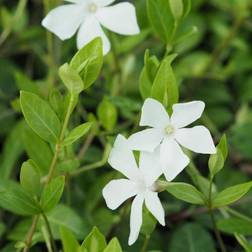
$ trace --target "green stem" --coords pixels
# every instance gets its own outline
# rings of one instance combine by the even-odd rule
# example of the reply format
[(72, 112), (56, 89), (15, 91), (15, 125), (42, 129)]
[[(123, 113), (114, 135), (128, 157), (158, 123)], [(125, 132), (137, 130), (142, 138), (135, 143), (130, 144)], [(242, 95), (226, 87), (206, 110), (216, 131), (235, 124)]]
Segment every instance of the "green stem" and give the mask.
[(74, 100), (75, 100), (73, 95), (71, 95), (68, 107), (65, 118), (63, 124), (63, 125), (58, 142), (56, 144), (55, 148), (55, 152), (50, 166), (49, 171), (47, 178), (46, 183), (49, 183), (53, 177), (55, 170), (56, 165), (58, 157), (61, 147), (61, 145), (64, 139), (66, 128), (67, 130), (67, 125), (68, 125), (71, 114), (73, 108)]
[(42, 212), (42, 216), (45, 222), (45, 225), (47, 229), (50, 239), (52, 247), (54, 252), (57, 252), (57, 248), (54, 240), (52, 232), (49, 221), (48, 220), (47, 216), (43, 213)]
[(226, 211), (230, 213), (230, 214), (246, 221), (247, 222), (251, 223), (252, 225), (252, 218), (249, 217), (235, 210), (230, 208), (231, 207), (229, 207), (225, 208)]
[(148, 244), (150, 239), (150, 235), (145, 235), (145, 239), (143, 245), (141, 249), (141, 252), (146, 252), (147, 250)]
[(208, 206), (208, 211), (212, 222), (215, 235), (218, 242), (221, 250), (222, 252), (226, 252), (226, 250), (225, 245), (223, 241), (220, 233), (217, 227), (216, 222), (214, 216), (214, 214), (212, 210), (212, 189), (213, 181), (213, 177), (211, 177), (210, 180), (209, 189)]
[(227, 252), (227, 250), (226, 249), (220, 233), (217, 227), (213, 212), (211, 208), (209, 208), (209, 213), (213, 226), (215, 234), (215, 235), (220, 246), (221, 251), (223, 252)]
[(32, 243), (33, 234), (35, 233), (37, 224), (39, 219), (39, 215), (37, 215), (33, 217), (32, 224), (27, 234), (25, 242), (26, 246), (24, 247), (23, 252), (28, 252), (30, 247)]
[(111, 150), (111, 148), (110, 144), (107, 144), (107, 146), (105, 148), (102, 159), (100, 161), (87, 165), (86, 165), (82, 167), (77, 170), (70, 173), (71, 176), (78, 176), (78, 175), (87, 171), (93, 170), (99, 168), (103, 166), (107, 163), (108, 157)]
[[(61, 147), (62, 142), (64, 139), (65, 131), (67, 127), (70, 117), (73, 108), (74, 100), (74, 96), (71, 95), (68, 107), (64, 121), (63, 125), (58, 142), (56, 144), (55, 148), (55, 152), (52, 160), (50, 166), (48, 174), (46, 180), (46, 184), (47, 184), (52, 180), (57, 162), (58, 157)], [(36, 229), (38, 218), (39, 217), (35, 216), (31, 227), (28, 233), (26, 241), (27, 246), (24, 248), (23, 252), (28, 252), (31, 244), (32, 238)]]

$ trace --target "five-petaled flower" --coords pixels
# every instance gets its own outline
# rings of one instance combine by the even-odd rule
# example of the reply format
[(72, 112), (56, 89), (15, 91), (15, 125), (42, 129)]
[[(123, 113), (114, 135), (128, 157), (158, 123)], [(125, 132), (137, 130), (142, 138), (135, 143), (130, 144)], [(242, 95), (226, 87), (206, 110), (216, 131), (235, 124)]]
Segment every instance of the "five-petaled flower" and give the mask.
[(156, 191), (156, 181), (162, 172), (159, 163), (159, 156), (157, 152), (149, 153), (151, 152), (141, 152), (139, 159), (139, 169), (132, 150), (130, 150), (126, 139), (122, 136), (118, 135), (113, 148), (110, 154), (109, 163), (113, 168), (119, 171), (129, 179), (118, 179), (110, 181), (103, 190), (103, 196), (108, 207), (113, 210), (119, 207), (123, 202), (131, 197), (135, 196), (135, 197), (132, 203), (130, 218), (130, 228), (129, 245), (133, 244), (137, 239), (139, 234), (142, 223), (142, 210), (144, 201), (148, 209), (159, 222), (160, 224), (165, 225), (165, 219), (164, 210), (158, 197), (158, 193)]
[(160, 144), (160, 159), (162, 170), (167, 180), (170, 181), (174, 179), (189, 163), (189, 158), (185, 154), (179, 145), (179, 144), (186, 148), (198, 153), (208, 154), (212, 154), (216, 152), (216, 149), (209, 131), (205, 126), (197, 126), (190, 128), (183, 128), (201, 117), (205, 106), (204, 102), (200, 101), (195, 101), (186, 103), (174, 104), (172, 108), (173, 112), (170, 117), (161, 103), (149, 97), (144, 103), (140, 122), (140, 126), (148, 126), (153, 127), (136, 133), (129, 137), (128, 141), (130, 146), (133, 150), (148, 151), (153, 152)]
[(140, 32), (137, 22), (135, 8), (133, 5), (127, 2), (119, 3), (113, 6), (108, 6), (116, 0), (65, 0), (72, 3), (65, 5), (56, 8), (49, 12), (49, 14), (42, 20), (42, 25), (49, 30), (54, 33), (62, 40), (72, 37), (78, 30), (77, 39), (77, 46), (79, 49), (85, 45), (96, 37), (101, 37), (103, 42), (103, 53), (106, 54), (110, 51), (110, 43), (107, 37), (103, 31), (101, 25), (114, 32), (123, 35), (133, 35)]

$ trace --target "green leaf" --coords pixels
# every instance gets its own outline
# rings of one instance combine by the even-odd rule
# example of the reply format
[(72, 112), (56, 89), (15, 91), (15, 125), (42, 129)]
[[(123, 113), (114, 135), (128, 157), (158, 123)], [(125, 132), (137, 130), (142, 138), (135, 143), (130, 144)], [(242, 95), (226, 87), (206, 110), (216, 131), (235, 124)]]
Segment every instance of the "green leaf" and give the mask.
[(234, 234), (236, 233), (244, 235), (252, 235), (252, 227), (251, 223), (246, 220), (241, 219), (232, 217), (233, 218), (222, 219), (217, 222), (217, 225), (218, 229), (225, 233)]
[(39, 94), (39, 91), (38, 87), (35, 82), (29, 79), (24, 73), (20, 72), (16, 72), (15, 75), (15, 77), (16, 83), (19, 89), (25, 91), (31, 92), (37, 94)]
[(205, 199), (204, 195), (193, 186), (189, 184), (185, 183), (183, 183), (171, 182), (167, 185), (166, 190), (175, 197), (179, 199), (189, 203), (194, 204), (204, 205), (205, 203)]
[(85, 89), (91, 86), (97, 78), (100, 72), (103, 62), (102, 42), (101, 38), (96, 38), (93, 40), (82, 48), (82, 49), (78, 51), (72, 59), (70, 63), (70, 67), (76, 70), (80, 76), (84, 83), (84, 89)]
[(108, 98), (106, 97), (104, 97), (104, 98), (100, 104), (99, 104), (97, 112), (99, 120), (103, 127), (108, 131), (112, 131), (114, 128), (116, 124), (117, 120), (117, 110), (114, 104), (110, 102)]
[(63, 146), (67, 146), (72, 144), (73, 143), (81, 137), (85, 135), (90, 129), (92, 125), (91, 121), (86, 123), (82, 124), (72, 130), (64, 140), (63, 142)]
[(30, 159), (31, 158), (37, 164), (39, 164), (39, 168), (42, 175), (46, 175), (48, 172), (49, 168), (53, 155), (51, 150), (48, 144), (41, 139), (33, 130), (31, 130), (29, 126), (25, 125), (21, 137), (22, 138), (25, 149)]
[(171, 12), (169, 4), (170, 3), (166, 0), (147, 0), (147, 12), (149, 20), (153, 28), (153, 29), (160, 37), (165, 43), (168, 43), (171, 38), (172, 33), (173, 31), (174, 23), (174, 19)]
[(223, 135), (220, 140), (219, 144), (217, 145), (216, 150), (217, 150), (215, 154), (213, 154), (210, 156), (208, 164), (210, 172), (212, 179), (224, 166), (224, 164), (228, 154), (228, 149), (227, 144), (226, 135)]
[(56, 205), (59, 201), (62, 195), (64, 188), (65, 180), (64, 176), (59, 176), (51, 181), (50, 183), (46, 185), (42, 193), (41, 200), (41, 204), (43, 211), (47, 212), (48, 211), (55, 207)]
[(221, 151), (217, 146), (216, 151), (216, 153), (211, 155), (210, 156), (208, 164), (210, 172), (212, 179), (224, 166), (224, 159)]
[(230, 204), (238, 200), (246, 194), (250, 189), (252, 185), (252, 182), (246, 182), (248, 183), (244, 183), (233, 186), (225, 189), (217, 194), (213, 199), (212, 203), (212, 207), (216, 208), (225, 206)]
[(21, 186), (16, 183), (11, 181), (1, 180), (0, 183), (0, 206), (5, 209), (19, 215), (30, 216), (28, 215), (33, 215), (37, 214), (41, 212), (41, 209), (40, 209), (37, 201), (24, 190)]
[(84, 86), (83, 82), (76, 69), (71, 68), (68, 63), (66, 63), (60, 67), (59, 70), (59, 75), (64, 84), (67, 88), (71, 94), (77, 95), (83, 91), (84, 90)]
[(22, 111), (26, 120), (28, 124), (40, 137), (46, 141), (54, 143), (56, 142), (60, 133), (61, 127), (60, 121), (55, 113), (47, 102), (36, 95), (25, 91), (21, 91), (20, 100)]
[(153, 82), (157, 72), (159, 66), (159, 62), (156, 56), (150, 56), (149, 50), (147, 50), (145, 51), (144, 62), (145, 64), (141, 72), (139, 80), (139, 85), (141, 96), (145, 99), (151, 96), (151, 91)]
[(63, 121), (64, 113), (64, 98), (60, 92), (57, 88), (53, 88), (50, 93), (49, 96), (49, 102), (51, 106), (58, 116), (61, 121)]
[(85, 239), (81, 246), (83, 248), (87, 249), (88, 252), (103, 252), (106, 247), (106, 241), (104, 235), (99, 231), (97, 227), (94, 227), (91, 232)]
[(167, 56), (161, 63), (153, 83), (151, 94), (152, 97), (158, 100), (170, 109), (174, 103), (177, 103), (179, 97), (178, 88), (175, 76), (173, 70), (171, 66), (171, 60), (173, 59), (174, 55), (170, 55), (172, 56)]
[(210, 235), (203, 227), (198, 224), (194, 223), (187, 223), (189, 224), (185, 224), (174, 231), (172, 235), (172, 239), (169, 241), (170, 245), (168, 251), (171, 252), (180, 252), (184, 251), (189, 252), (215, 252), (214, 243)]
[(106, 248), (105, 248), (103, 252), (123, 252), (123, 251), (117, 238), (113, 238), (109, 243)]
[(223, 156), (224, 160), (225, 161), (228, 155), (228, 145), (226, 136), (225, 134), (223, 135), (222, 136), (219, 143), (217, 147), (219, 148)]
[(177, 20), (179, 20), (183, 15), (183, 8), (184, 8), (183, 4), (183, 0), (169, 0), (170, 7), (173, 17)]
[(246, 252), (252, 252), (252, 245), (245, 237), (241, 235), (235, 234), (235, 236), (240, 245), (243, 247)]
[(54, 236), (54, 237), (59, 238), (59, 228), (62, 226), (66, 228), (72, 232), (76, 237), (79, 241), (79, 239), (83, 239), (84, 236), (88, 234), (88, 229), (89, 231), (90, 226), (88, 222), (84, 217), (83, 219), (83, 214), (81, 217), (71, 208), (67, 206), (62, 204), (58, 204), (57, 206), (47, 213), (47, 217), (50, 223)]
[(191, 0), (183, 0), (184, 10), (184, 14), (183, 12), (184, 17), (188, 15), (191, 9), (191, 4), (192, 6)]
[(76, 252), (80, 251), (80, 246), (77, 240), (72, 232), (67, 228), (63, 226), (61, 226), (60, 229), (61, 240), (63, 245), (63, 251), (66, 252)]
[(23, 188), (29, 193), (32, 195), (37, 196), (41, 195), (40, 194), (41, 187), (40, 180), (40, 174), (39, 169), (33, 160), (28, 160), (22, 164), (20, 175), (20, 183)]
[(4, 146), (2, 151), (3, 155), (0, 164), (1, 177), (5, 179), (9, 178), (15, 165), (17, 161), (21, 155), (23, 153), (24, 149), (22, 141), (22, 138), (20, 138), (23, 128), (23, 121), (20, 122), (16, 124), (16, 125), (7, 137), (5, 143), (4, 141)]

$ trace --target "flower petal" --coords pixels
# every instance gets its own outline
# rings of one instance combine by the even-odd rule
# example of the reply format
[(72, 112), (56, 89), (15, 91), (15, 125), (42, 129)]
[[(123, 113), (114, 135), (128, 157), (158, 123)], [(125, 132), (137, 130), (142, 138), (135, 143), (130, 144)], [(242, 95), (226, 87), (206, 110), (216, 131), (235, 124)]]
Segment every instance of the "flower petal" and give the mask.
[(131, 4), (126, 2), (124, 3), (120, 3), (112, 6), (101, 8), (97, 11), (96, 16), (100, 23), (105, 27), (110, 30), (119, 34), (126, 35), (131, 35), (138, 34), (140, 31), (137, 22), (135, 7)]
[(164, 134), (163, 130), (151, 128), (152, 129), (146, 129), (136, 133), (132, 135), (128, 138), (129, 145), (131, 149), (136, 150), (145, 151), (149, 151), (151, 152), (159, 145), (163, 138)]
[(104, 188), (102, 192), (102, 193), (107, 205), (107, 207), (113, 210), (117, 208), (125, 201), (129, 198), (136, 195), (137, 194), (137, 190), (136, 185), (134, 182), (127, 179), (116, 179), (118, 180), (113, 180), (108, 183)]
[(103, 53), (104, 55), (108, 53), (110, 49), (110, 43), (107, 37), (103, 31), (98, 21), (95, 17), (91, 16), (89, 16), (81, 26), (78, 33), (77, 38), (77, 45), (78, 49), (82, 49), (81, 48), (92, 40), (97, 37), (101, 37), (103, 44)]
[(137, 195), (133, 201), (132, 204), (131, 208), (130, 221), (130, 234), (128, 242), (129, 245), (132, 245), (137, 239), (138, 238), (142, 223), (142, 210), (144, 199), (145, 198), (141, 195)]
[(202, 126), (196, 126), (192, 128), (186, 128), (180, 129), (175, 133), (175, 137), (178, 142), (183, 146), (197, 153), (209, 154), (213, 154), (217, 151), (216, 150), (213, 140), (209, 131), (206, 127)]
[(145, 202), (146, 206), (148, 209), (152, 214), (159, 222), (161, 225), (165, 226), (165, 215), (164, 210), (160, 201), (159, 196), (158, 198), (158, 194), (159, 193), (150, 191), (145, 194)]
[(116, 0), (94, 0), (94, 1), (97, 5), (102, 6), (102, 7), (107, 6), (114, 2)]
[(139, 162), (139, 168), (141, 172), (142, 172), (144, 176), (145, 182), (148, 186), (152, 186), (155, 181), (161, 176), (162, 172), (160, 161), (160, 148), (158, 148), (153, 152), (142, 152), (140, 153)]
[(167, 125), (168, 125), (170, 120), (169, 117), (169, 116), (164, 107), (161, 103), (156, 100), (151, 98), (147, 98), (144, 103), (142, 109), (141, 119), (140, 122), (140, 126), (150, 126), (156, 128), (163, 128)]
[(160, 149), (160, 158), (163, 171), (167, 181), (171, 181), (188, 165), (190, 161), (189, 159), (184, 153), (180, 147), (176, 142), (174, 139), (166, 138), (162, 143)]
[(173, 113), (171, 117), (171, 123), (178, 128), (181, 128), (186, 126), (197, 120), (199, 118), (200, 118), (203, 112), (205, 107), (205, 103), (201, 101), (193, 101), (193, 102), (174, 104), (173, 107)]
[[(79, 5), (75, 4), (67, 4), (69, 5), (64, 5), (56, 8), (49, 12), (47, 16), (43, 19), (42, 24), (44, 27), (50, 31), (55, 34), (62, 40), (63, 40), (67, 39), (71, 37), (75, 34), (81, 23), (84, 19), (86, 14), (85, 14), (84, 10), (81, 9)], [(65, 18), (67, 17), (72, 17), (70, 18)]]
[(139, 179), (139, 170), (137, 166), (133, 152), (129, 149), (128, 143), (126, 138), (121, 135), (118, 135), (115, 141), (113, 149), (112, 149), (109, 157), (108, 162), (113, 168), (119, 171), (127, 177), (133, 180), (137, 180), (138, 177)]

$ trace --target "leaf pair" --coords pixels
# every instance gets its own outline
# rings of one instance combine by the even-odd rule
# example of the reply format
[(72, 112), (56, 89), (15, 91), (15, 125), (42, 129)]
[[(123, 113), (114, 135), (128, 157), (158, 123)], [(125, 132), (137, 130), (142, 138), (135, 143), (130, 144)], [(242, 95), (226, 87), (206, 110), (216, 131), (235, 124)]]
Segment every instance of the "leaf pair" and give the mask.
[[(65, 180), (63, 176), (60, 176), (54, 179), (48, 184), (44, 188), (40, 196), (40, 184), (38, 180), (39, 176), (33, 162), (29, 161), (22, 166), (21, 177), (21, 185), (11, 181), (1, 180), (0, 193), (0, 206), (5, 209), (17, 214), (27, 216), (32, 216), (38, 214), (42, 212), (47, 212), (56, 206), (60, 199), (63, 193)], [(37, 199), (40, 198), (40, 201)], [(32, 180), (34, 183), (33, 185)]]
[(63, 246), (64, 252), (74, 252), (72, 251), (81, 252), (122, 252), (122, 249), (119, 242), (117, 238), (113, 238), (109, 243), (107, 246), (106, 240), (103, 234), (95, 227), (92, 230), (89, 235), (85, 238), (84, 242), (80, 246), (79, 244), (72, 232), (70, 232), (67, 228), (61, 227), (61, 238)]
[(66, 63), (59, 68), (59, 74), (64, 84), (72, 95), (77, 95), (92, 85), (97, 78), (100, 72), (102, 66), (103, 60), (102, 46), (102, 42), (100, 38), (96, 38), (85, 46), (75, 54), (70, 63), (70, 64)]

